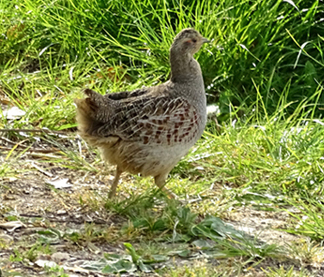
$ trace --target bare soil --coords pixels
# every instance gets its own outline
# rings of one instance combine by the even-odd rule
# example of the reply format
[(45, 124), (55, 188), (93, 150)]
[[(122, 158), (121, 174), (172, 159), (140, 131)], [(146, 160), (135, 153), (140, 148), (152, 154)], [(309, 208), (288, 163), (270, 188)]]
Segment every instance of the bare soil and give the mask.
[[(100, 195), (107, 195), (109, 187), (105, 184), (104, 180), (111, 179), (113, 176), (101, 176), (95, 173), (72, 170), (42, 163), (36, 160), (26, 158), (17, 162), (16, 167), (25, 169), (16, 178), (5, 177), (0, 180), (0, 266), (3, 276), (58, 276), (44, 269), (44, 261), (53, 262), (57, 265), (64, 268), (64, 272), (70, 276), (111, 276), (111, 274), (105, 274), (80, 267), (87, 261), (96, 261), (103, 257), (104, 253), (124, 254), (125, 250), (123, 244), (128, 238), (121, 237), (118, 231), (127, 221), (126, 217), (112, 212), (99, 205), (96, 209), (85, 204), (80, 200), (89, 197), (100, 197)], [(222, 219), (227, 223), (231, 224), (237, 229), (246, 232), (251, 238), (271, 244), (273, 243), (284, 246), (303, 238), (278, 230), (286, 228), (289, 218), (286, 212), (272, 212), (256, 210), (252, 207), (237, 208), (234, 213), (229, 213), (228, 218)], [(286, 257), (281, 260), (269, 258), (263, 260), (256, 266), (249, 268), (249, 263), (245, 264), (245, 271), (232, 276), (267, 276), (263, 269), (284, 267), (288, 268), (293, 266), (297, 272), (302, 268), (307, 269), (312, 276), (324, 276), (324, 266), (320, 264), (308, 264), (300, 259), (286, 255), (281, 256)], [(40, 231), (55, 230), (63, 234), (83, 230), (85, 236), (74, 241), (63, 236), (58, 238), (51, 243), (48, 253), (37, 252), (31, 259), (27, 259), (26, 252), (39, 240)], [(190, 260), (175, 258), (171, 263), (162, 263), (157, 267), (192, 266), (203, 264), (218, 267), (222, 265), (229, 267), (236, 262), (232, 258), (219, 260), (199, 257), (195, 260)], [(49, 183), (58, 180), (67, 179), (66, 188), (56, 189)], [(121, 276), (156, 276), (156, 273), (138, 273), (125, 274)], [(106, 237), (95, 237), (91, 230), (105, 230)], [(15, 219), (12, 226), (1, 225), (12, 221), (7, 220), (10, 216)], [(17, 250), (22, 256), (22, 260), (13, 259), (17, 256)], [(86, 236), (88, 227), (91, 226), (89, 237)]]

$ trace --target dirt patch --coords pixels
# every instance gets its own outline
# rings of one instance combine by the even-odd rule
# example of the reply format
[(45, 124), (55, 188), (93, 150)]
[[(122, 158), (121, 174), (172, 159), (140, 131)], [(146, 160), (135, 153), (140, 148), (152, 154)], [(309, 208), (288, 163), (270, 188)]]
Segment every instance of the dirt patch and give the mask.
[[(86, 174), (82, 171), (71, 170), (53, 166), (49, 168), (45, 167), (42, 163), (30, 160), (23, 160), (25, 171), (14, 178), (3, 178), (0, 182), (0, 208), (1, 212), (0, 223), (8, 223), (8, 217), (16, 224), (9, 227), (0, 227), (0, 245), (2, 249), (0, 255), (0, 263), (4, 276), (19, 276), (48, 276), (52, 274), (44, 265), (51, 267), (57, 265), (58, 272), (60, 267), (71, 276), (110, 276), (110, 274), (99, 273), (89, 267), (85, 270), (84, 263), (99, 261), (105, 253), (124, 254), (125, 248), (119, 231), (127, 221), (126, 217), (114, 213), (103, 207), (102, 200), (98, 200), (99, 205), (95, 209), (82, 202), (82, 198), (106, 196), (110, 187), (106, 184), (112, 177), (89, 172)], [(297, 237), (275, 229), (285, 228), (288, 220), (288, 215), (282, 212), (278, 213), (255, 210), (251, 207), (237, 209), (235, 213), (231, 214), (225, 221), (233, 226), (238, 230), (242, 230), (250, 236), (252, 241), (255, 238), (268, 244), (274, 243), (284, 245), (297, 239)], [(286, 258), (282, 260), (267, 258), (255, 266), (236, 275), (238, 271), (232, 276), (266, 276), (262, 269), (269, 267), (278, 268), (283, 266), (288, 269), (291, 265), (297, 269), (305, 265), (299, 260)], [(172, 263), (160, 263), (157, 268), (170, 267), (193, 266), (200, 262), (209, 266), (219, 267), (224, 266), (224, 262), (197, 255), (195, 260), (175, 257)], [(310, 272), (315, 276), (324, 276), (324, 270), (319, 266), (307, 265)], [(58, 180), (63, 180), (63, 188), (55, 188), (52, 183)], [(122, 276), (133, 276), (138, 273), (130, 273)], [(148, 273), (147, 277), (152, 276), (156, 273)], [(50, 244), (49, 250), (43, 245)], [(40, 238), (45, 237), (42, 245)], [(245, 268), (249, 268), (249, 264), (245, 264)], [(230, 263), (231, 259), (226, 262)]]
[(231, 223), (236, 229), (241, 230), (250, 235), (256, 238), (261, 241), (265, 242), (269, 244), (276, 244), (282, 246), (295, 241), (301, 237), (289, 233), (276, 230), (279, 229), (288, 229), (288, 223), (290, 220), (289, 215), (285, 212), (272, 212), (256, 210), (251, 207), (247, 208), (246, 207), (236, 210), (229, 218), (228, 223)]

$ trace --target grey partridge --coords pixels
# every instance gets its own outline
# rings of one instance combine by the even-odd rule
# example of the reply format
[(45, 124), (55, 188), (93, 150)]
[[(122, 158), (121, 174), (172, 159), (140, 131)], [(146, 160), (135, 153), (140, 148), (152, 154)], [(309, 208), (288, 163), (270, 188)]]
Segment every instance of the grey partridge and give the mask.
[[(167, 176), (172, 169), (202, 135), (206, 122), (206, 99), (203, 79), (200, 66), (193, 56), (208, 40), (195, 30), (189, 27), (177, 34), (170, 49), (171, 80), (159, 85), (135, 90), (103, 95), (89, 89), (85, 89), (86, 99), (74, 99), (77, 106), (77, 119), (79, 133), (83, 139), (93, 146), (97, 147), (101, 150), (103, 158), (111, 164), (116, 166), (116, 174), (109, 194), (110, 198), (115, 195), (121, 172), (127, 172), (144, 176), (153, 176), (156, 184), (160, 189), (169, 192), (164, 187)], [(172, 193), (167, 193), (172, 197)]]

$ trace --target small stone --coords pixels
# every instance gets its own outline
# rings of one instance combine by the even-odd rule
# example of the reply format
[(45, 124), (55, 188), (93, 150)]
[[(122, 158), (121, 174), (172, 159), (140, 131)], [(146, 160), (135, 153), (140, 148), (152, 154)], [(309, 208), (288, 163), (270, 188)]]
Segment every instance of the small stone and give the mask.
[(10, 221), (8, 222), (0, 223), (0, 228), (6, 229), (9, 233), (13, 232), (18, 228), (26, 228), (26, 225), (24, 224), (20, 221)]
[(67, 211), (63, 210), (58, 210), (57, 213), (57, 215), (63, 215), (67, 214)]
[(1, 240), (7, 243), (8, 244), (13, 241), (13, 237), (10, 236), (5, 234), (0, 234), (0, 242)]
[(34, 263), (40, 267), (42, 267), (42, 268), (46, 266), (46, 267), (53, 268), (51, 267), (55, 267), (58, 265), (55, 262), (46, 260), (38, 260)]
[(68, 260), (70, 257), (68, 253), (59, 252), (55, 252), (57, 253), (53, 253), (51, 256), (51, 259), (57, 263), (59, 263), (65, 260)]
[(53, 180), (49, 180), (45, 183), (47, 183), (53, 186), (57, 189), (69, 188), (72, 187), (72, 184), (68, 183), (69, 181), (69, 179), (67, 178), (62, 178), (64, 179)]
[(1, 115), (0, 113), (0, 118), (4, 118), (12, 120), (18, 119), (25, 115), (26, 113), (26, 112), (22, 110), (15, 106), (3, 111)]

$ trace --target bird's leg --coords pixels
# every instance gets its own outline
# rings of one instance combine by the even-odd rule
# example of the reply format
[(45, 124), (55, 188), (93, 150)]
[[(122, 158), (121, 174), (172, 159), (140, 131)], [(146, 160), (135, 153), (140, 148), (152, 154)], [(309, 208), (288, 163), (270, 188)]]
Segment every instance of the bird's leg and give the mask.
[(116, 192), (116, 189), (119, 182), (120, 176), (121, 175), (123, 171), (117, 166), (116, 169), (116, 171), (114, 179), (110, 190), (109, 195), (110, 198), (115, 196)]
[(162, 174), (154, 177), (155, 181), (155, 183), (161, 190), (167, 194), (169, 198), (174, 199), (178, 196), (171, 191), (166, 188), (165, 189), (165, 185), (168, 174)]

